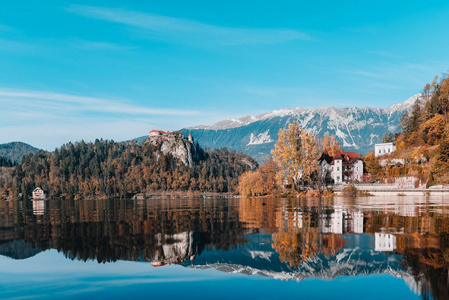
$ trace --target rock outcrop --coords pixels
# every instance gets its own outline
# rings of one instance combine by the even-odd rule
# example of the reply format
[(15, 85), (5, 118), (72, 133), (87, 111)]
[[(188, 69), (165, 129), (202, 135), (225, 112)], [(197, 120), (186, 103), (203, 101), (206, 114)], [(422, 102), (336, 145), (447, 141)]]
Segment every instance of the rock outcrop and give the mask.
[(202, 156), (204, 156), (203, 150), (190, 139), (185, 138), (181, 136), (177, 135), (164, 134), (164, 135), (151, 136), (143, 143), (149, 143), (157, 148), (157, 150), (166, 155), (171, 155), (187, 166), (192, 166), (201, 159)]

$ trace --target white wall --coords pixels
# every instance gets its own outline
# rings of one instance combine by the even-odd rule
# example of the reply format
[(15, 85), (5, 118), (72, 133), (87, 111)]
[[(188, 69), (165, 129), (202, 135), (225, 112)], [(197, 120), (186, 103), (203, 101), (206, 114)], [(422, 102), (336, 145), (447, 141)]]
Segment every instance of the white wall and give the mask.
[(382, 156), (382, 155), (394, 152), (396, 148), (394, 144), (395, 143), (382, 143), (380, 144), (375, 144), (375, 157)]
[(391, 234), (379, 233), (375, 233), (375, 251), (394, 251), (396, 248), (396, 238), (395, 236)]

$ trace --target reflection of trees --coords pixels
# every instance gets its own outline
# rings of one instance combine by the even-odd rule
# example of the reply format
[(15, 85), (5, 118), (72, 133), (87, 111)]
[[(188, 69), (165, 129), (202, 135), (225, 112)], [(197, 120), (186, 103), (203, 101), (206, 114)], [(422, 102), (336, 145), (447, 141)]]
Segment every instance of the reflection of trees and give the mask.
[[(426, 210), (414, 211), (411, 215), (371, 210), (355, 211), (351, 205), (334, 206), (330, 199), (324, 207), (317, 201), (297, 199), (240, 199), (236, 200), (210, 199), (204, 200), (182, 199), (135, 201), (108, 200), (100, 201), (47, 201), (44, 214), (34, 214), (30, 204), (22, 209), (18, 201), (0, 202), (0, 246), (5, 245), (3, 253), (12, 253), (16, 241), (25, 241), (30, 248), (55, 249), (64, 253), (68, 258), (85, 260), (94, 259), (103, 262), (119, 260), (145, 260), (157, 265), (168, 263), (181, 263), (208, 249), (230, 250), (245, 243), (245, 234), (260, 230), (272, 234), (272, 247), (279, 255), (281, 261), (295, 268), (316, 256), (332, 257), (337, 255), (345, 245), (349, 248), (348, 235), (354, 234), (357, 215), (363, 232), (370, 234), (381, 232), (394, 234), (396, 239), (395, 255), (402, 256), (404, 270), (412, 272), (421, 293), (445, 300), (448, 294), (449, 238), (449, 217), (447, 211), (441, 209), (438, 213)], [(17, 255), (30, 256), (34, 251)]]
[(280, 200), (276, 199), (251, 199), (247, 198), (240, 201), (239, 214), (240, 221), (243, 222), (245, 227), (252, 228), (262, 228), (272, 234), (273, 242), (272, 247), (279, 253), (281, 261), (289, 264), (294, 267), (298, 267), (302, 261), (308, 260), (319, 254), (323, 254), (327, 256), (336, 254), (344, 244), (343, 239), (339, 236), (332, 233), (327, 233), (323, 234), (321, 231), (322, 218), (329, 218), (333, 210), (325, 209), (320, 210), (319, 202), (312, 202), (295, 199), (284, 199)]
[(5, 222), (0, 224), (0, 228), (11, 225), (23, 228), (12, 239), (19, 238), (32, 243), (42, 250), (54, 248), (64, 253), (68, 258), (85, 260), (94, 259), (103, 262), (119, 260), (141, 260), (154, 261), (159, 264), (170, 263), (182, 263), (185, 259), (189, 259), (200, 253), (207, 248), (213, 248), (225, 250), (236, 247), (240, 244), (244, 243), (243, 230), (239, 224), (237, 211), (232, 203), (216, 200), (208, 200), (207, 204), (200, 200), (179, 200), (170, 201), (156, 200), (138, 202), (114, 200), (48, 202), (45, 214), (41, 215), (33, 215), (33, 211), (25, 209), (26, 217), (18, 223), (13, 221), (12, 215), (20, 214), (19, 210), (2, 213), (1, 208), (0, 216)]
[(424, 299), (449, 299), (448, 270), (449, 261), (447, 249), (444, 253), (438, 249), (408, 249), (403, 255), (404, 268), (410, 269), (418, 285), (420, 294), (422, 294)]
[(320, 234), (317, 228), (308, 228), (312, 230), (302, 230), (299, 232), (282, 232), (273, 234), (273, 242), (272, 247), (279, 253), (281, 262), (289, 263), (293, 267), (299, 267), (300, 263), (316, 256), (322, 249), (320, 238)]

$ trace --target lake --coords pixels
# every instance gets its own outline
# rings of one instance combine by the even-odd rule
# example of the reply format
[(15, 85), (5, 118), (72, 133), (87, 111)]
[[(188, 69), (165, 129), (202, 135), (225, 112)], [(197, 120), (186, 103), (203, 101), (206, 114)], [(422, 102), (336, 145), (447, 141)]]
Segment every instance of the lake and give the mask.
[(317, 199), (161, 199), (139, 200), (82, 200), (4, 201), (0, 202), (0, 299), (91, 299), (95, 298), (118, 299), (163, 297), (169, 299), (288, 299), (449, 299), (448, 273), (449, 259), (449, 200), (441, 196), (382, 197)]

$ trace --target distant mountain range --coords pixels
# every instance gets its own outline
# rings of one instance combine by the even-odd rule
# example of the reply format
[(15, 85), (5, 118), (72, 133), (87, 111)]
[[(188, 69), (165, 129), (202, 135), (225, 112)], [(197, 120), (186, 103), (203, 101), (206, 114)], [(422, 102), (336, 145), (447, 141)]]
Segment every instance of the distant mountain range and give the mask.
[(380, 142), (380, 138), (385, 134), (399, 132), (400, 118), (415, 102), (419, 98), (418, 94), (401, 103), (386, 108), (352, 107), (347, 108), (329, 107), (323, 107), (312, 109), (297, 108), (289, 109), (281, 109), (261, 114), (257, 116), (245, 116), (241, 118), (224, 120), (209, 126), (198, 126), (186, 128), (179, 130), (186, 135), (190, 133), (201, 146), (207, 148), (217, 148), (226, 147), (240, 151), (250, 155), (259, 161), (263, 161), (271, 152), (278, 138), (278, 131), (294, 121), (298, 121), (302, 127), (312, 132), (318, 136), (322, 136), (326, 133), (336, 136), (338, 140), (345, 150), (365, 154), (374, 148), (374, 144)]
[[(332, 107), (321, 107), (313, 109), (297, 108), (276, 110), (255, 116), (246, 116), (236, 119), (223, 120), (209, 126), (202, 125), (180, 129), (186, 137), (190, 133), (202, 147), (213, 149), (225, 147), (246, 153), (261, 162), (269, 156), (278, 138), (278, 131), (294, 121), (298, 121), (302, 127), (312, 132), (319, 137), (327, 133), (335, 136), (345, 150), (365, 154), (374, 148), (374, 144), (380, 142), (381, 137), (385, 134), (399, 132), (400, 117), (410, 108), (421, 95), (417, 94), (403, 102), (386, 108), (352, 107), (344, 108)], [(39, 149), (22, 142), (13, 142), (5, 144), (0, 144), (0, 156), (7, 158), (14, 162), (19, 162), (22, 156), (32, 153), (37, 153)], [(140, 143), (149, 136), (143, 136), (135, 139)]]
[(21, 142), (10, 142), (12, 143), (0, 144), (0, 156), (3, 157), (7, 158), (13, 162), (19, 163), (21, 159), (21, 157), (27, 155), (31, 153), (36, 153), (40, 151), (40, 149), (34, 147), (28, 144)]

